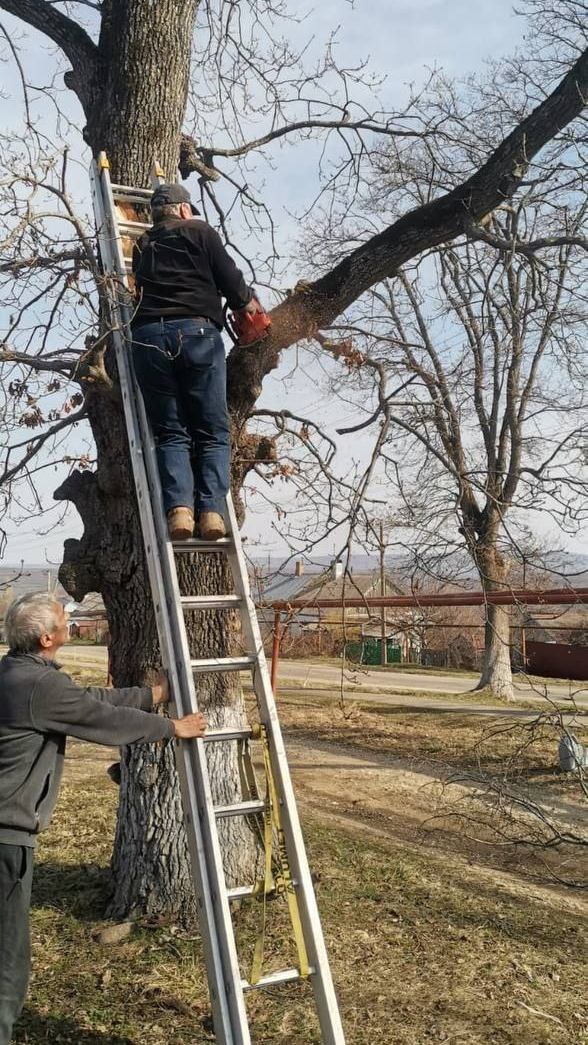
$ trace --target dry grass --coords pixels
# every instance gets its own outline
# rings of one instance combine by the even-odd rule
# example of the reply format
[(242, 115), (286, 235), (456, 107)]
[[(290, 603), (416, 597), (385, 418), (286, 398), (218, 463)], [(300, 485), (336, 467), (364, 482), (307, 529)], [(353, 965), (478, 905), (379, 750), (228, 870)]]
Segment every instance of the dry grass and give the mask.
[[(456, 876), (455, 863), (376, 837), (373, 832), (348, 831), (315, 815), (305, 821), (312, 866), (320, 875), (319, 900), (350, 1045), (423, 1045), (430, 1042), (458, 1042), (466, 1045), (567, 1045), (584, 1040), (588, 1017), (580, 996), (585, 979), (581, 930), (576, 913), (549, 896), (512, 891), (484, 875)], [(95, 940), (109, 886), (107, 871), (117, 793), (104, 774), (110, 752), (75, 743), (56, 820), (41, 845), (37, 867), (32, 918), (34, 975), (29, 1001), (14, 1042), (80, 1045), (193, 1045), (212, 1041), (198, 935), (173, 926), (136, 925), (131, 936), (118, 945), (103, 946)], [(255, 1045), (312, 1045), (320, 1040), (306, 989), (291, 986), (253, 997), (250, 1008)], [(278, 942), (289, 937), (284, 909), (272, 904), (273, 931), (268, 942), (268, 967), (278, 960)], [(250, 952), (259, 911), (245, 906), (238, 916), (240, 939)]]
[[(481, 763), (487, 768), (502, 767), (515, 758), (520, 769), (538, 771), (557, 777), (557, 747), (561, 731), (557, 722), (539, 718), (540, 713), (509, 717), (500, 714), (482, 715), (463, 712), (363, 704), (349, 700), (342, 709), (336, 700), (314, 699), (301, 695), (289, 694), (278, 699), (282, 724), (294, 735), (311, 735), (317, 739), (360, 748), (378, 754), (388, 754), (404, 759), (427, 760), (457, 767), (471, 767)], [(585, 716), (580, 714), (571, 729), (580, 738), (588, 737), (588, 724)], [(560, 776), (562, 784), (574, 782)]]

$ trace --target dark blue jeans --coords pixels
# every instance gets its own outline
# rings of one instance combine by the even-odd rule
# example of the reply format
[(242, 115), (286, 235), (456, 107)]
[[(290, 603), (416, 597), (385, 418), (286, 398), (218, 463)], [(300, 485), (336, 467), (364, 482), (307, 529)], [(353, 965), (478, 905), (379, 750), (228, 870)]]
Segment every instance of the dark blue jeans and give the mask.
[(34, 849), (22, 846), (0, 843), (0, 1045), (9, 1045), (12, 1039), (12, 1029), (22, 1010), (28, 986), (30, 970), (29, 914), (33, 868)]
[(195, 507), (196, 512), (213, 511), (223, 514), (229, 485), (230, 449), (229, 425), (226, 403), (226, 365), (223, 341), (217, 328), (200, 320), (187, 318), (158, 320), (133, 327), (132, 349), (135, 372), (155, 439), (165, 512), (177, 506)]

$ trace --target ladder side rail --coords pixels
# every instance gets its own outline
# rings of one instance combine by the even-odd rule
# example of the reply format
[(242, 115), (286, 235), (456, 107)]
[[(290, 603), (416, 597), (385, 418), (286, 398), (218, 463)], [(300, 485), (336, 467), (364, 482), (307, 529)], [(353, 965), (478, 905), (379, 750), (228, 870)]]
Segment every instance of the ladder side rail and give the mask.
[[(175, 701), (181, 714), (197, 709), (195, 697), (191, 700), (190, 688), (176, 644), (177, 637), (169, 616), (171, 598), (166, 586), (166, 572), (162, 567), (169, 554), (158, 554), (161, 545), (155, 516), (163, 513), (158, 486), (157, 462), (141, 399), (137, 396), (128, 353), (128, 342), (113, 313), (112, 318), (113, 336), (140, 515), (163, 663), (169, 674)], [(207, 773), (202, 774), (202, 763), (205, 758), (203, 741), (176, 743), (176, 759), (184, 801), (184, 810), (191, 811), (186, 818), (187, 834), (199, 908), (215, 1028), (224, 1045), (248, 1045), (249, 1039), (233, 1035), (234, 1017), (227, 992), (226, 964), (218, 939), (217, 916), (214, 903), (216, 892), (211, 886), (201, 813), (207, 812), (201, 796), (207, 794)], [(111, 268), (124, 287), (126, 279), (120, 239), (104, 205), (103, 192), (114, 216), (114, 205), (107, 170), (92, 169), (92, 182), (100, 245), (105, 268)], [(113, 312), (118, 311), (123, 325), (131, 318), (120, 297)], [(172, 551), (166, 536), (164, 546)]]
[[(190, 742), (180, 741), (178, 746), (182, 755), (190, 800), (184, 803), (184, 816), (188, 838), (198, 825), (203, 839), (200, 852), (207, 862), (209, 873), (209, 897), (222, 963), (224, 987), (231, 1016), (231, 1038), (227, 1037), (227, 1044), (250, 1045), (248, 1022), (232, 920), (225, 881), (223, 861), (209, 779), (207, 757), (203, 738)], [(155, 452), (147, 456), (148, 471), (152, 471), (152, 480), (157, 486), (160, 514), (160, 525), (165, 532), (158, 545), (158, 555), (164, 579), (166, 606), (175, 654), (175, 661), (185, 713), (197, 711), (198, 705), (184, 616), (182, 612), (177, 574), (172, 546), (167, 537), (167, 525), (159, 493), (159, 477)], [(145, 426), (145, 437), (152, 439), (145, 414), (142, 398), (138, 396)]]
[(281, 804), (281, 812), (289, 859), (293, 873), (310, 965), (316, 970), (310, 976), (323, 1038), (324, 1045), (345, 1045), (344, 1033), (324, 939), (286, 754), (255, 607), (251, 595), (246, 561), (241, 545), (234, 507), (230, 493), (227, 498), (227, 511), (230, 529), (236, 537), (228, 554), (237, 592), (244, 600), (242, 619), (246, 642), (257, 657), (258, 667), (254, 672), (253, 683), (260, 708), (262, 722), (268, 726), (268, 738), (273, 769), (276, 777)]
[[(200, 740), (195, 745), (198, 760), (196, 776), (204, 785), (198, 789), (201, 795), (208, 794), (204, 811), (210, 849), (213, 857), (219, 889), (216, 899), (220, 921), (219, 935), (226, 964), (230, 972), (229, 982), (225, 981), (225, 986), (230, 999), (235, 992), (233, 1000), (234, 1014), (238, 1027), (236, 1038), (238, 1045), (250, 1045), (249, 1023), (245, 1006), (243, 983), (241, 976), (228, 891), (226, 884), (216, 821), (209, 781), (207, 757), (205, 751), (206, 740)], [(186, 683), (192, 699), (196, 705), (195, 684), (181, 598), (177, 581), (177, 571), (173, 545), (167, 538), (167, 526), (164, 519), (165, 537), (162, 561), (167, 562), (172, 586), (175, 590), (173, 606), (176, 612), (173, 617), (182, 654), (180, 662), (186, 669)], [(164, 172), (159, 163), (154, 161), (151, 174), (152, 190), (165, 181)], [(144, 411), (143, 398), (139, 395), (145, 425), (151, 442), (152, 436)], [(159, 475), (154, 454), (155, 482), (159, 491)], [(124, 265), (124, 258), (121, 244), (120, 255)]]
[[(202, 860), (206, 860), (209, 878), (207, 894), (196, 896), (200, 907), (208, 899), (214, 922), (221, 960), (224, 988), (231, 1017), (231, 1037), (226, 1037), (227, 1045), (250, 1045), (247, 1017), (231, 914), (225, 882), (224, 869), (209, 779), (205, 743), (201, 738), (191, 741), (179, 741), (176, 746), (177, 761), (182, 767), (180, 778), (185, 788), (183, 794), (189, 796), (184, 803), (184, 817), (188, 840), (195, 831), (200, 836), (198, 848), (199, 856), (195, 861), (192, 854), (192, 865), (195, 874)], [(160, 534), (163, 529), (158, 545), (158, 556), (164, 581), (168, 625), (171, 632), (183, 712), (190, 713), (199, 710), (193, 674), (190, 665), (190, 655), (172, 546), (167, 536), (167, 523), (161, 501), (157, 463), (142, 399), (139, 394), (139, 413), (143, 421), (144, 440), (149, 439), (152, 451), (146, 455), (147, 471), (156, 492)]]
[[(207, 860), (209, 875), (209, 896), (214, 917), (218, 944), (223, 967), (223, 982), (231, 1016), (231, 1029), (233, 1037), (226, 1040), (239, 1045), (249, 1045), (250, 1041), (241, 975), (230, 908), (224, 876), (224, 870), (208, 774), (207, 758), (203, 739), (189, 742), (180, 741), (178, 747), (185, 764), (180, 780), (184, 779), (186, 784), (184, 814), (188, 839), (198, 822), (203, 835), (203, 853)], [(136, 404), (141, 440), (150, 492), (150, 504), (154, 517), (158, 558), (163, 578), (163, 590), (167, 609), (166, 620), (174, 650), (183, 713), (196, 712), (198, 708), (194, 679), (190, 664), (190, 655), (172, 545), (168, 537), (167, 522), (163, 507), (155, 448), (142, 397), (136, 386), (127, 340), (124, 344), (124, 364)], [(122, 244), (114, 229), (118, 251), (115, 261), (122, 287), (127, 283)], [(132, 315), (131, 308), (122, 295), (119, 304), (123, 330), (128, 331)], [(113, 214), (114, 206), (111, 187), (104, 172), (103, 187), (109, 193)]]

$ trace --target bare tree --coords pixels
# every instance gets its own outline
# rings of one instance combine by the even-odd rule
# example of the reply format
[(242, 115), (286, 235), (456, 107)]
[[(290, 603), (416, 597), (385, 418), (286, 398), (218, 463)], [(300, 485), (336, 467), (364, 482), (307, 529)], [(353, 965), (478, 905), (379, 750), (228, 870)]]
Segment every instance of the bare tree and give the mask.
[[(478, 244), (443, 251), (436, 257), (440, 295), (434, 311), (447, 317), (441, 328), (425, 316), (432, 299), (416, 276), (406, 271), (384, 301), (390, 312), (392, 332), (403, 343), (392, 353), (406, 370), (419, 376), (403, 405), (392, 409), (391, 422), (405, 435), (386, 453), (391, 477), (396, 478), (399, 442), (406, 447), (401, 474), (411, 462), (415, 463), (416, 488), (408, 476), (402, 490), (415, 517), (428, 515), (421, 532), (436, 530), (437, 542), (452, 513), (486, 592), (505, 588), (518, 538), (517, 523), (523, 512), (548, 512), (564, 531), (575, 533), (582, 517), (586, 486), (582, 478), (582, 448), (585, 435), (585, 379), (579, 348), (583, 311), (580, 303), (582, 279), (574, 245), (562, 245), (536, 265), (506, 250), (497, 254)], [(512, 695), (508, 609), (488, 605), (486, 612), (486, 651), (480, 686), (504, 698)], [(501, 227), (500, 219), (494, 219), (493, 228), (512, 240), (518, 221), (530, 219), (519, 208)]]
[[(198, 173), (204, 204), (230, 240), (229, 211), (237, 202), (254, 226), (272, 226), (246, 175), (247, 156), (279, 139), (301, 148), (306, 135), (344, 141), (345, 156), (336, 151), (337, 181), (353, 185), (376, 140), (416, 139), (443, 132), (442, 121), (425, 127), (412, 119), (413, 98), (402, 113), (371, 112), (352, 98), (353, 84), (365, 80), (364, 70), (337, 70), (330, 47), (321, 66), (309, 74), (302, 55), (280, 40), (279, 27), (287, 12), (281, 5), (162, 0), (155, 6), (145, 0), (57, 3), (46, 0), (0, 0), (0, 8), (53, 41), (67, 66), (63, 80), (78, 102), (78, 117), (59, 116), (67, 142), (76, 141), (74, 122), (85, 122), (83, 137), (93, 155), (105, 148), (116, 182), (146, 185), (155, 152), (169, 178)], [(11, 417), (25, 437), (11, 439), (3, 464), (3, 480), (14, 498), (24, 489), (35, 499), (34, 473), (60, 458), (72, 469), (54, 496), (75, 506), (85, 527), (81, 539), (67, 541), (59, 579), (77, 600), (90, 591), (102, 592), (109, 620), (113, 677), (118, 685), (148, 677), (158, 660), (158, 647), (128, 460), (120, 400), (103, 305), (101, 273), (90, 225), (76, 212), (64, 162), (57, 164), (34, 114), (38, 89), (31, 86), (13, 32), (9, 32), (12, 54), (17, 53), (26, 100), (23, 126), (28, 145), (4, 152), (4, 184), (12, 205), (4, 210), (4, 273), (12, 294), (13, 317), (0, 356)], [(570, 60), (550, 94), (511, 116), (480, 164), (474, 161), (442, 196), (414, 207), (368, 238), (314, 282), (296, 287), (273, 311), (272, 333), (259, 349), (233, 349), (229, 357), (229, 401), (233, 425), (233, 489), (237, 497), (246, 475), (269, 457), (268, 440), (249, 426), (264, 379), (278, 363), (281, 351), (331, 322), (364, 292), (425, 250), (453, 238), (516, 192), (533, 157), (580, 114), (586, 92), (588, 55)], [(125, 753), (114, 863), (115, 889), (111, 913), (175, 911), (182, 916), (193, 912), (182, 820), (170, 747)], [(198, 696), (213, 725), (241, 722), (244, 705), (235, 679), (204, 677)], [(235, 643), (234, 619), (220, 611), (204, 615), (189, 626), (191, 648), (197, 656), (228, 654)], [(230, 821), (224, 839), (228, 880), (246, 881), (255, 848), (246, 828)], [(193, 591), (216, 592), (228, 582), (221, 562), (212, 557), (205, 564), (187, 563), (179, 581)], [(236, 758), (218, 745), (211, 766), (213, 788), (224, 801), (235, 800), (240, 785)], [(273, 249), (260, 262), (263, 279), (270, 282), (276, 258)], [(44, 98), (62, 109), (58, 82), (45, 88)], [(251, 135), (248, 119), (267, 119), (266, 133)], [(78, 436), (58, 450), (74, 425), (87, 433), (88, 446)], [(222, 145), (212, 140), (211, 125), (222, 138)], [(190, 86), (190, 61), (196, 72)]]
[[(468, 555), (486, 592), (507, 588), (511, 567), (521, 560), (528, 529), (535, 526), (539, 513), (548, 514), (559, 534), (576, 534), (585, 516), (586, 361), (583, 346), (586, 318), (585, 161), (581, 126), (550, 144), (550, 164), (541, 157), (528, 170), (516, 200), (502, 203), (481, 221), (467, 223), (461, 240), (435, 247), (369, 291), (331, 328), (333, 345), (352, 347), (360, 363), (336, 381), (340, 395), (366, 403), (369, 418), (348, 431), (354, 432), (380, 420), (381, 465), (372, 478), (381, 483), (385, 472), (396, 521), (406, 526), (414, 565), (431, 577), (465, 581)], [(430, 117), (441, 110), (448, 114), (445, 130), (453, 126), (453, 142), (411, 144), (402, 152), (386, 149), (374, 161), (380, 182), (366, 187), (367, 209), (385, 206), (391, 186), (410, 199), (426, 201), (444, 185), (453, 164), (463, 165), (480, 152), (479, 128), (470, 129), (454, 90), (437, 83), (431, 98), (423, 100)], [(485, 658), (479, 686), (504, 699), (512, 697), (509, 639), (510, 620), (507, 608), (487, 605)], [(490, 128), (509, 111), (514, 97), (502, 81), (504, 70), (494, 69), (488, 110), (488, 85), (479, 87), (478, 106)], [(312, 233), (308, 250), (339, 253), (359, 223), (357, 208), (350, 218), (320, 226), (320, 246)], [(529, 69), (522, 67), (516, 89), (529, 79)], [(526, 553), (528, 569), (541, 563)], [(470, 84), (469, 107), (477, 98)]]

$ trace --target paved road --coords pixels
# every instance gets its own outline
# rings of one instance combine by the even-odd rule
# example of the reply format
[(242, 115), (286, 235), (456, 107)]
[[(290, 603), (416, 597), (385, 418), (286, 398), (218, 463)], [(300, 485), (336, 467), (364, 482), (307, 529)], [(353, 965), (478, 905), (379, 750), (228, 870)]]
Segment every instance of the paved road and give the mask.
[[(413, 690), (417, 691), (453, 694), (464, 693), (473, 689), (475, 679), (458, 675), (454, 676), (394, 671), (371, 671), (364, 668), (346, 672), (346, 689), (351, 692), (356, 687), (362, 692), (373, 685), (377, 695), (379, 691), (399, 691)], [(313, 682), (340, 684), (340, 667), (296, 660), (282, 660), (279, 669), (279, 680), (296, 679), (311, 687)], [(544, 686), (538, 684), (534, 687), (524, 681), (515, 681), (515, 698), (527, 700), (537, 695), (544, 696)], [(552, 698), (560, 700), (569, 694), (569, 686), (562, 683), (550, 683), (547, 688), (548, 695)], [(585, 684), (577, 701), (588, 704), (588, 684)]]
[[(442, 700), (438, 697), (428, 699), (421, 694), (428, 692), (454, 695), (466, 693), (474, 687), (474, 679), (458, 675), (454, 676), (422, 673), (370, 671), (363, 668), (346, 672), (345, 694), (349, 697), (355, 693), (364, 700), (376, 703), (443, 709), (449, 711), (477, 711), (483, 715), (502, 710), (492, 705), (468, 704), (461, 701)], [(300, 685), (311, 695), (317, 684), (322, 688), (315, 693), (325, 695), (325, 688), (331, 685), (333, 695), (337, 694), (340, 683), (340, 668), (334, 665), (299, 660), (281, 660), (279, 668), (279, 681), (282, 692), (287, 692), (289, 681), (295, 682), (298, 693)], [(60, 658), (62, 664), (90, 668), (107, 669), (107, 649), (103, 646), (70, 645), (61, 651)], [(539, 684), (534, 688), (526, 682), (515, 682), (515, 700), (525, 701), (545, 693)], [(547, 691), (550, 698), (561, 700), (569, 695), (569, 687), (562, 683), (550, 683)], [(575, 696), (576, 705), (588, 711), (588, 684), (584, 684), (583, 691)], [(420, 696), (412, 696), (407, 690), (419, 691)]]

